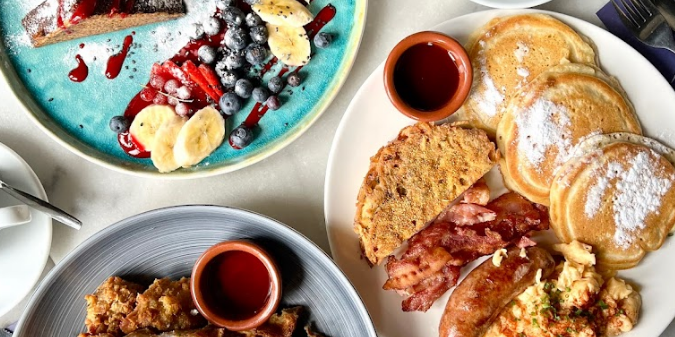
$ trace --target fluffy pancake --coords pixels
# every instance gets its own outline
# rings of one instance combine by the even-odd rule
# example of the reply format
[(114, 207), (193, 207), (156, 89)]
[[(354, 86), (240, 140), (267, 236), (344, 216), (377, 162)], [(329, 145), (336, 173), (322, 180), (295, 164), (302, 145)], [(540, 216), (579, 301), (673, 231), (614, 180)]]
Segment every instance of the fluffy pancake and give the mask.
[(518, 192), (534, 202), (549, 205), (549, 191), (555, 172), (569, 157), (574, 146), (589, 135), (622, 132), (641, 133), (641, 128), (631, 105), (617, 81), (604, 74), (597, 68), (581, 64), (568, 63), (548, 69), (522, 88), (521, 94), (512, 98), (507, 107), (497, 130), (497, 142), (502, 155), (500, 166), (507, 187)]
[(576, 240), (585, 242), (593, 246), (597, 251), (598, 264), (604, 269), (626, 269), (637, 265), (646, 253), (660, 248), (675, 223), (675, 151), (644, 137), (622, 133), (614, 134), (593, 136), (579, 145), (573, 158), (563, 166), (555, 177), (551, 189), (551, 225), (559, 239), (565, 242)]
[(505, 107), (511, 97), (525, 84), (550, 67), (564, 63), (571, 62), (596, 65), (596, 55), (591, 45), (571, 28), (563, 23), (547, 15), (541, 14), (525, 14), (493, 19), (473, 35), (466, 47), (472, 62), (474, 76), (472, 90), (464, 106), (463, 114), (477, 126), (485, 129), (490, 134), (494, 134)]
[(354, 228), (359, 237), (363, 254), (371, 264), (378, 264), (386, 257), (438, 215), (445, 207), (484, 175), (496, 164), (497, 154), (494, 143), (490, 141), (484, 131), (477, 129), (466, 129), (446, 124), (438, 126), (426, 123), (419, 123), (400, 130), (398, 138), (382, 148), (371, 159), (370, 167), (358, 194)]

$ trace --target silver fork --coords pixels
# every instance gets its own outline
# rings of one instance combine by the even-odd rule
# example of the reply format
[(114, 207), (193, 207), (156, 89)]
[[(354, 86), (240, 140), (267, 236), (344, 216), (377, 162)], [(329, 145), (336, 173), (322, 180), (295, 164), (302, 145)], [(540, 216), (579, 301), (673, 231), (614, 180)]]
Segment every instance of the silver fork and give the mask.
[(639, 40), (648, 45), (653, 47), (667, 49), (675, 54), (675, 40), (673, 37), (673, 33), (664, 18), (650, 0), (611, 0), (622, 22)]

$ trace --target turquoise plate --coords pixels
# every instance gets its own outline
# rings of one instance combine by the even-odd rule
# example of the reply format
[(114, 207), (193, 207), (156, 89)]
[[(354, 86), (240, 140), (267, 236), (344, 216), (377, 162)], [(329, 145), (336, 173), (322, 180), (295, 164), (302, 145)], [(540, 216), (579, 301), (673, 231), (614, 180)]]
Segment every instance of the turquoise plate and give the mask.
[[(329, 48), (318, 50), (314, 48), (312, 61), (299, 72), (304, 80), (302, 86), (285, 91), (279, 96), (284, 104), (281, 109), (269, 112), (261, 121), (255, 140), (244, 150), (235, 150), (225, 143), (199, 165), (167, 174), (159, 174), (149, 159), (137, 159), (126, 154), (118, 144), (116, 135), (107, 126), (113, 116), (122, 114), (130, 100), (148, 80), (152, 64), (169, 58), (183, 47), (186, 38), (180, 30), (186, 23), (195, 21), (195, 16), (209, 14), (198, 6), (215, 0), (184, 0), (189, 13), (181, 19), (37, 48), (32, 47), (21, 23), (25, 14), (42, 0), (0, 0), (0, 68), (17, 98), (24, 106), (30, 117), (48, 134), (65, 147), (91, 161), (112, 169), (133, 174), (166, 178), (195, 178), (229, 172), (251, 165), (275, 153), (297, 138), (314, 123), (331, 102), (346, 79), (356, 56), (364, 28), (367, 0), (313, 0), (308, 8), (315, 14), (330, 3), (337, 8), (337, 15), (321, 30), (335, 35), (334, 41)], [(125, 37), (133, 32), (134, 44), (120, 74), (115, 80), (108, 80), (104, 74), (108, 56), (119, 51)], [(68, 74), (77, 64), (75, 56), (81, 54), (89, 68), (89, 77), (78, 84), (70, 80)], [(228, 132), (244, 120), (254, 106), (250, 99), (240, 113), (227, 122)], [(277, 72), (278, 65), (266, 74), (265, 79)]]

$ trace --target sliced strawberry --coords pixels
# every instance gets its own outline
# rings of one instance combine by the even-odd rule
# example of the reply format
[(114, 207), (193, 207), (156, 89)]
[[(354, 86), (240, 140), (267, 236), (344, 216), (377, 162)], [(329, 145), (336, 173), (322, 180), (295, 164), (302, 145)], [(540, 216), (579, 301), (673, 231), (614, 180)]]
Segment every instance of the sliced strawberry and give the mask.
[(221, 95), (218, 95), (218, 92), (213, 89), (209, 84), (206, 79), (198, 69), (195, 64), (191, 61), (187, 61), (183, 64), (182, 68), (185, 73), (187, 73), (191, 80), (194, 82), (215, 101), (218, 101)]
[(163, 68), (176, 79), (180, 81), (182, 84), (187, 86), (191, 88), (197, 85), (193, 82), (192, 82), (186, 73), (177, 65), (171, 61), (165, 61), (162, 65)]
[(223, 95), (223, 91), (219, 80), (217, 75), (214, 70), (205, 64), (201, 64), (198, 68), (200, 72), (206, 80), (211, 89), (213, 89), (218, 96), (217, 100)]

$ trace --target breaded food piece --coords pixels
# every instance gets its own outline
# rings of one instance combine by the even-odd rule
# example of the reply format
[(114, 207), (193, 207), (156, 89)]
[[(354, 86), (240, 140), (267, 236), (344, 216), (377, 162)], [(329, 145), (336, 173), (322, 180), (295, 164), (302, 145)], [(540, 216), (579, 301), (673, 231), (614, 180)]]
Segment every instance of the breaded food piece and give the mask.
[(283, 309), (280, 313), (272, 315), (267, 322), (255, 329), (241, 332), (238, 336), (253, 337), (291, 337), (296, 328), (298, 319), (303, 309), (301, 306), (291, 307), (292, 308)]
[(138, 295), (136, 308), (123, 319), (120, 325), (121, 330), (126, 334), (145, 328), (151, 328), (161, 332), (175, 330), (185, 330), (199, 328), (205, 326), (207, 323), (203, 317), (194, 311), (195, 307), (190, 294), (190, 278), (182, 278), (177, 281), (172, 281), (167, 278), (161, 278), (154, 281), (146, 291)]
[(313, 330), (312, 326), (311, 325), (307, 325), (304, 329), (308, 337), (324, 337), (326, 336)]
[(108, 337), (113, 337), (121, 335), (120, 324), (127, 314), (131, 313), (136, 304), (136, 295), (144, 288), (140, 285), (126, 281), (118, 277), (110, 277), (99, 286), (93, 294), (84, 296), (87, 303), (87, 315), (85, 321), (86, 328), (89, 336)]
[(372, 157), (369, 169), (358, 194), (354, 228), (359, 237), (362, 251), (370, 264), (379, 264), (397, 248), (431, 221), (452, 201), (458, 197), (489, 171), (496, 163), (498, 156), (495, 146), (488, 138), (484, 130), (463, 128), (446, 124), (436, 125), (425, 123), (418, 123), (400, 130), (398, 138), (380, 149), (376, 155)]
[[(115, 337), (119, 336), (117, 334), (105, 333), (95, 334), (85, 333), (81, 333), (77, 336), (80, 337)], [(140, 337), (139, 335), (138, 337)]]

